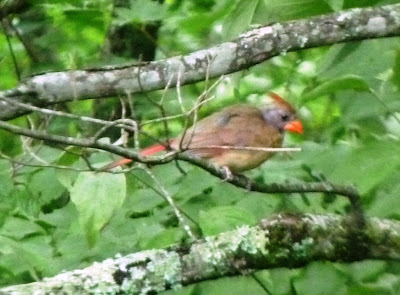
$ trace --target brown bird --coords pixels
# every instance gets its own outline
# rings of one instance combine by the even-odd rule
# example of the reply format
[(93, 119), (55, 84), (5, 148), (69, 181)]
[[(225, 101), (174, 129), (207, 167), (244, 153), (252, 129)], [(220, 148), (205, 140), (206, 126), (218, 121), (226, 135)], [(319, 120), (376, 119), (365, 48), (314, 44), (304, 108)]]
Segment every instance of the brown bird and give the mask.
[[(274, 152), (257, 150), (257, 148), (278, 148), (282, 146), (284, 130), (297, 133), (303, 133), (303, 127), (300, 121), (296, 120), (296, 111), (289, 103), (275, 93), (269, 95), (274, 99), (275, 105), (267, 108), (261, 109), (251, 106), (241, 104), (227, 107), (199, 121), (184, 133), (175, 139), (171, 140), (169, 146), (173, 150), (184, 150), (186, 153), (206, 159), (217, 166), (227, 168), (234, 173), (249, 170), (259, 166), (274, 154)], [(157, 144), (141, 150), (140, 154), (144, 156), (148, 156), (166, 149), (168, 145)], [(106, 171), (115, 167), (129, 163), (133, 160), (127, 159), (122, 159), (104, 167), (102, 170)]]

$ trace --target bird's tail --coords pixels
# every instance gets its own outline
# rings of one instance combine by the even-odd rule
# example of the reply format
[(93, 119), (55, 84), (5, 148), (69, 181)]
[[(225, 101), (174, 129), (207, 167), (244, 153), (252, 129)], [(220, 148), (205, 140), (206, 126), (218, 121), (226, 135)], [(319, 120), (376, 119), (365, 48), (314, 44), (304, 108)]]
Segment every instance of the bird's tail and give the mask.
[[(156, 144), (143, 149), (140, 153), (140, 155), (144, 156), (148, 156), (162, 151), (166, 149), (166, 146), (165, 146), (161, 144)], [(118, 167), (132, 162), (132, 160), (131, 159), (123, 158), (121, 159), (106, 165), (101, 168), (100, 167), (100, 171), (108, 171), (116, 167)]]

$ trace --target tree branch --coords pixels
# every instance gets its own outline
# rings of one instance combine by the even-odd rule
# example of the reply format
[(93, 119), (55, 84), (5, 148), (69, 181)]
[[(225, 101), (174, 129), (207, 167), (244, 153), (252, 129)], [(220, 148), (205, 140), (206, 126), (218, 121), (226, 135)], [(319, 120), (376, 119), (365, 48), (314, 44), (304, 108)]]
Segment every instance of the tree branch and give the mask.
[(236, 230), (207, 238), (186, 246), (177, 246), (160, 250), (150, 250), (106, 260), (84, 269), (63, 273), (51, 278), (46, 278), (41, 282), (7, 287), (0, 290), (0, 294), (118, 294), (156, 294), (168, 289), (174, 289), (201, 281), (232, 275), (238, 275), (256, 270), (278, 267), (300, 267), (312, 261), (321, 260), (348, 262), (370, 259), (400, 260), (400, 222), (383, 219), (368, 219), (365, 230), (355, 229), (350, 218), (333, 215), (297, 215), (281, 214), (261, 221), (259, 225), (254, 227), (244, 226)]
[(15, 134), (26, 136), (37, 139), (65, 145), (72, 145), (81, 147), (98, 149), (122, 156), (131, 159), (135, 162), (143, 163), (153, 165), (161, 165), (176, 160), (186, 161), (207, 171), (211, 174), (236, 186), (247, 190), (268, 193), (295, 193), (318, 192), (341, 195), (347, 197), (350, 201), (353, 207), (359, 216), (362, 216), (360, 200), (358, 192), (352, 187), (333, 184), (326, 181), (322, 182), (290, 184), (286, 183), (282, 184), (273, 183), (269, 184), (256, 183), (244, 175), (233, 175), (227, 180), (224, 169), (219, 168), (207, 161), (187, 154), (183, 152), (174, 151), (162, 156), (141, 156), (140, 153), (130, 150), (132, 149), (125, 148), (101, 141), (97, 141), (96, 137), (84, 139), (51, 134), (41, 131), (22, 128), (0, 120), (0, 128)]
[[(235, 40), (189, 54), (152, 62), (118, 67), (106, 67), (93, 69), (46, 73), (29, 78), (12, 89), (0, 92), (0, 97), (11, 98), (37, 106), (45, 106), (67, 101), (114, 96), (119, 94), (134, 93), (162, 89), (171, 81), (171, 85), (175, 85), (180, 75), (182, 85), (203, 80), (207, 77), (212, 78), (245, 69), (269, 59), (282, 53), (343, 42), (400, 35), (400, 4), (394, 4), (380, 7), (356, 9), (300, 20), (278, 23), (252, 30), (240, 36)], [(0, 101), (0, 120), (8, 120), (30, 112), (23, 108)]]

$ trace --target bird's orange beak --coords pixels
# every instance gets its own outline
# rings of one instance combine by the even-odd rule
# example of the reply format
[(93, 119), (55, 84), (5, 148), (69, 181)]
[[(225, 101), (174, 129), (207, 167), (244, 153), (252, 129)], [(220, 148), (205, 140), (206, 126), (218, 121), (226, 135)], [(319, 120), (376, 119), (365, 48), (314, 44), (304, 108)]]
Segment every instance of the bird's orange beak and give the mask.
[(293, 121), (292, 121), (286, 124), (284, 127), (285, 130), (296, 133), (303, 134), (303, 126), (301, 122), (297, 120)]

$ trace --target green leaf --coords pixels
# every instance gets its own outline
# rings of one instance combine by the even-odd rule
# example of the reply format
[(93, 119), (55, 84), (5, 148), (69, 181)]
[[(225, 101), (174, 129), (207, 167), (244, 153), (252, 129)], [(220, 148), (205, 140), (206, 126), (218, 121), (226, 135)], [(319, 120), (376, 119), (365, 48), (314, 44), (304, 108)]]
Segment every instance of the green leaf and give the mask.
[(400, 149), (397, 141), (391, 140), (378, 140), (371, 138), (361, 145), (355, 147), (348, 144), (339, 144), (332, 146), (309, 143), (303, 145), (302, 151), (297, 157), (303, 159), (304, 163), (311, 167), (314, 172), (318, 174), (321, 173), (329, 180), (333, 182), (345, 185), (350, 185), (355, 184), (361, 194), (365, 194), (382, 183), (386, 179), (399, 169), (400, 165), (400, 159), (398, 156)]
[(0, 196), (8, 196), (10, 193), (13, 187), (13, 183), (11, 175), (11, 165), (9, 161), (2, 160), (1, 162), (0, 160)]
[[(197, 195), (201, 194), (202, 191), (208, 188), (212, 187), (217, 184), (219, 180), (215, 177), (211, 175), (203, 170), (197, 167), (193, 167), (191, 170), (187, 171), (187, 173), (182, 179), (179, 183), (179, 189), (176, 195), (177, 198), (186, 199), (190, 198)], [(199, 181), (200, 178), (203, 181)]]
[[(75, 163), (80, 159), (79, 153), (81, 152), (81, 149), (77, 147), (68, 147), (66, 152), (63, 152), (59, 158), (56, 162), (57, 165), (67, 166), (71, 166)], [(55, 172), (58, 180), (63, 186), (69, 190), (72, 188), (72, 185), (76, 178), (78, 174), (78, 172), (70, 170), (57, 169)]]
[(9, 238), (0, 235), (0, 266), (11, 270), (15, 274), (19, 274), (26, 272), (35, 273), (45, 271), (48, 266), (52, 264), (52, 248), (50, 245), (50, 238), (45, 236), (36, 236), (17, 242)]
[(252, 197), (243, 198), (235, 205), (250, 212), (255, 216), (257, 220), (268, 217), (270, 215), (275, 212), (275, 211), (280, 199), (280, 196), (270, 195), (268, 196), (265, 194), (252, 193)]
[(389, 39), (370, 40), (363, 42), (355, 42), (343, 44), (338, 44), (331, 47), (318, 64), (317, 69), (317, 73), (321, 79), (335, 79), (338, 77), (349, 75), (356, 75), (362, 77), (368, 84), (372, 88), (378, 92), (381, 85), (381, 80), (376, 78), (378, 75), (393, 67), (393, 62), (399, 43), (398, 39), (387, 38)]
[(301, 97), (305, 100), (308, 100), (320, 97), (326, 95), (333, 94), (339, 91), (346, 90), (350, 90), (363, 91), (368, 92), (370, 88), (368, 84), (362, 77), (354, 75), (346, 75), (341, 77), (327, 80), (316, 87), (310, 91), (308, 91)]
[(395, 171), (399, 169), (400, 165), (400, 160), (398, 156), (400, 150), (397, 142), (389, 140), (381, 141), (372, 141), (367, 143), (361, 147), (353, 149), (340, 159), (340, 164), (333, 168), (330, 177), (338, 183), (347, 184), (350, 182), (356, 184), (361, 194), (365, 194), (381, 183)]
[(25, 237), (35, 234), (41, 234), (41, 235), (45, 234), (43, 230), (40, 226), (33, 222), (32, 221), (16, 217), (12, 217), (7, 218), (0, 232), (1, 234), (5, 236), (10, 237), (17, 239), (22, 239)]
[(223, 35), (225, 40), (230, 40), (236, 37), (247, 29), (251, 23), (256, 7), (260, 0), (242, 0), (237, 3), (235, 8), (231, 14), (226, 18), (224, 25), (224, 33)]
[(164, 248), (173, 244), (179, 243), (183, 237), (183, 234), (182, 229), (178, 228), (169, 228), (164, 230), (155, 236), (151, 239), (149, 241), (145, 246), (146, 249), (157, 249)]
[(303, 295), (318, 295), (322, 294), (327, 295), (343, 295), (347, 294), (346, 289), (346, 278), (336, 269), (332, 263), (326, 262), (317, 262), (309, 265), (302, 274), (302, 275), (294, 280), (294, 289), (296, 290), (296, 294)]
[(75, 205), (79, 213), (79, 220), (84, 229), (89, 245), (93, 247), (98, 237), (100, 231), (112, 217), (115, 211), (121, 208), (126, 196), (126, 187), (125, 176), (121, 174), (84, 172), (80, 173), (75, 183), (70, 192), (72, 201)]
[[(300, 269), (277, 268), (268, 271), (269, 275), (269, 277), (272, 283), (271, 287), (268, 286), (268, 290), (270, 290), (271, 294), (278, 295), (294, 294), (292, 285), (294, 276), (295, 277), (297, 277), (300, 272)], [(264, 273), (265, 271), (261, 272)]]
[(392, 70), (393, 70), (392, 79), (391, 79), (394, 85), (399, 89), (400, 87), (400, 51), (397, 51), (395, 57), (395, 61)]
[(387, 266), (387, 262), (383, 261), (371, 260), (365, 260), (367, 261), (356, 262), (352, 263), (349, 265), (345, 267), (349, 270), (349, 274), (352, 275), (353, 279), (359, 282), (374, 281), (386, 270)]
[(335, 12), (339, 11), (343, 9), (343, 6), (344, 0), (324, 0), (324, 2), (326, 2)]
[(225, 231), (232, 230), (242, 225), (253, 225), (257, 222), (255, 216), (248, 211), (234, 206), (219, 206), (221, 207), (216, 207), (209, 210), (200, 212), (199, 223), (202, 230), (205, 235), (214, 235)]
[(66, 190), (57, 179), (56, 174), (53, 169), (41, 169), (34, 174), (30, 181), (30, 186), (29, 188), (32, 193), (36, 199), (38, 201), (43, 204), (48, 203), (48, 202), (57, 198)]
[[(370, 204), (368, 211), (371, 216), (377, 217), (388, 218), (395, 217), (400, 218), (400, 184), (398, 184), (389, 190), (383, 189), (378, 192), (375, 201)], [(397, 177), (392, 181), (396, 181)]]
[(298, 19), (308, 17), (314, 15), (331, 12), (332, 10), (328, 4), (324, 1), (318, 0), (263, 0), (257, 8), (255, 15), (253, 19), (259, 23), (263, 23), (268, 22), (268, 23), (288, 20), (293, 19)]
[(130, 8), (117, 8), (116, 11), (118, 16), (117, 23), (120, 25), (134, 21), (146, 23), (145, 22), (161, 20), (165, 17), (167, 10), (166, 5), (160, 4), (156, 1), (144, 0), (131, 0), (130, 4)]

